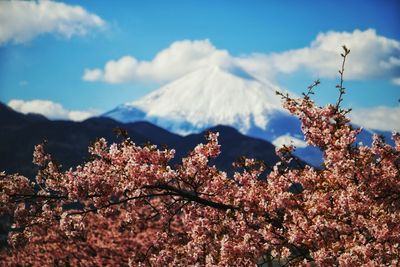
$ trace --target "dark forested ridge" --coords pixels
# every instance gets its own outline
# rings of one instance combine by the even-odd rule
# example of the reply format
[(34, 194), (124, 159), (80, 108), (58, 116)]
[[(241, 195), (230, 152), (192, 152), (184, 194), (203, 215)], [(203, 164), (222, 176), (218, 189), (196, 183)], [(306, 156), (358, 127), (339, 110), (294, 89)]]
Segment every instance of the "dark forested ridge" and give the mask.
[[(160, 146), (165, 145), (170, 148), (176, 148), (176, 157), (172, 164), (178, 163), (195, 145), (205, 141), (204, 132), (183, 137), (172, 133), (152, 124), (147, 122), (121, 123), (111, 119), (102, 117), (89, 119), (82, 122), (62, 121), (51, 121), (40, 115), (32, 114), (25, 115), (14, 111), (5, 105), (0, 103), (0, 170), (9, 173), (19, 173), (33, 178), (36, 171), (35, 166), (31, 163), (34, 145), (47, 139), (47, 151), (52, 154), (54, 159), (65, 168), (83, 163), (88, 157), (88, 147), (96, 138), (103, 137), (110, 143), (121, 141), (115, 134), (113, 130), (118, 127), (126, 130), (133, 141), (137, 144), (153, 143)], [(253, 138), (243, 135), (233, 128), (225, 126), (216, 126), (208, 130), (220, 133), (221, 155), (214, 162), (220, 169), (232, 172), (232, 163), (242, 156), (254, 158), (264, 161), (268, 164), (274, 164), (278, 159), (273, 145), (264, 140)]]

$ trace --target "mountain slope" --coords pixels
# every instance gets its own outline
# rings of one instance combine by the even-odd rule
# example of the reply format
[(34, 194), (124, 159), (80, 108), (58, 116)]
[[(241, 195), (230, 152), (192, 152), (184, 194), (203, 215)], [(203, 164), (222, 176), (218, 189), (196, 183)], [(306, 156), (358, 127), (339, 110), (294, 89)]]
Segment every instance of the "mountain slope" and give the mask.
[(11, 108), (4, 104), (0, 102), (0, 121), (2, 125), (3, 128), (7, 127), (7, 129), (12, 129), (24, 126), (25, 125), (35, 122), (42, 121), (48, 121), (46, 120), (48, 119), (41, 115), (37, 114), (29, 113), (25, 115), (21, 113), (16, 112)]
[[(272, 166), (280, 159), (276, 155), (275, 148), (272, 144), (261, 139), (253, 138), (244, 135), (234, 128), (220, 125), (207, 129), (206, 131), (219, 132), (219, 142), (221, 146), (221, 156), (212, 162), (224, 170), (232, 170), (232, 163), (238, 160), (242, 156), (258, 159), (262, 159), (267, 165)], [(179, 158), (183, 156), (194, 147), (193, 144), (197, 144), (205, 141), (204, 134), (206, 132), (202, 132), (198, 134), (191, 134), (184, 137), (182, 141), (176, 144), (177, 154)]]
[[(121, 123), (109, 118), (92, 118), (82, 122), (62, 121), (54, 121), (39, 119), (19, 113), (7, 108), (0, 108), (0, 118), (7, 116), (15, 119), (2, 121), (0, 125), (0, 171), (6, 171), (6, 173), (19, 173), (34, 178), (36, 169), (32, 162), (33, 146), (47, 139), (47, 150), (65, 169), (83, 162), (88, 159), (88, 147), (97, 137), (105, 137), (108, 143), (122, 141), (114, 135), (113, 130), (118, 127), (125, 129), (136, 144), (144, 144), (148, 142), (161, 146), (166, 145), (171, 148), (176, 148), (176, 157), (170, 164), (175, 164), (200, 142), (205, 142), (204, 132), (183, 137), (169, 132), (157, 126), (147, 122)], [(219, 126), (209, 130), (220, 132), (220, 141), (222, 145), (222, 155), (213, 162), (221, 169), (232, 172), (231, 164), (243, 155), (261, 160), (272, 165), (278, 160), (274, 152), (274, 146), (268, 142), (243, 135), (233, 128), (224, 126)]]
[(171, 131), (183, 134), (198, 132), (206, 128), (220, 124), (232, 126), (244, 133), (255, 127), (265, 129), (268, 123), (268, 119), (278, 113), (285, 113), (282, 107), (280, 97), (275, 94), (277, 87), (270, 84), (263, 83), (249, 76), (238, 76), (231, 72), (215, 66), (203, 68), (188, 74), (164, 86), (141, 99), (124, 105), (103, 115), (125, 122), (135, 121), (139, 119), (145, 119)]

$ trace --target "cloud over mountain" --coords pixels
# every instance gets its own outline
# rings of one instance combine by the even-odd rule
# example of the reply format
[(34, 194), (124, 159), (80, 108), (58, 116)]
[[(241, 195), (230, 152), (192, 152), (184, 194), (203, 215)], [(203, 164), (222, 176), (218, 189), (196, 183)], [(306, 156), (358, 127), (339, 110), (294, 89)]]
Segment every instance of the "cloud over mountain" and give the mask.
[(185, 40), (173, 42), (168, 48), (161, 51), (150, 61), (141, 61), (131, 56), (124, 56), (118, 59), (109, 61), (105, 64), (104, 69), (86, 69), (84, 74), (83, 79), (88, 81), (101, 80), (110, 83), (122, 83), (136, 81), (143, 81), (160, 82), (171, 81), (197, 69), (212, 65), (216, 65), (220, 66), (229, 65), (232, 58), (226, 50), (220, 50), (213, 46), (209, 40)]
[(60, 2), (46, 1), (0, 1), (0, 45), (7, 43), (7, 42), (22, 43), (29, 41), (40, 34), (49, 33), (56, 33), (69, 38), (75, 35), (85, 35), (92, 28), (104, 27), (105, 23), (100, 17), (87, 11), (80, 6), (74, 6), (65, 4)]
[(336, 32), (332, 31), (318, 34), (315, 40), (313, 40), (309, 46), (303, 48), (286, 51), (281, 53), (265, 54), (257, 54), (247, 57), (243, 57), (239, 59), (239, 63), (256, 72), (259, 70), (259, 76), (264, 72), (275, 73), (292, 73), (304, 68), (317, 77), (322, 77), (333, 78), (337, 76), (337, 70), (341, 60), (338, 56), (342, 51), (341, 46), (344, 45), (351, 49), (351, 54), (348, 58), (348, 62), (346, 66), (346, 79), (369, 79), (374, 78), (393, 79), (400, 74), (400, 41), (377, 35), (376, 30), (369, 29), (364, 31), (356, 30), (352, 32)]
[(318, 34), (316, 38), (307, 47), (276, 53), (270, 53), (266, 54), (258, 53), (247, 55), (233, 56), (226, 50), (217, 49), (209, 40), (197, 40), (193, 41), (187, 40), (174, 42), (167, 48), (161, 51), (151, 61), (142, 61), (132, 56), (124, 56), (118, 59), (108, 61), (103, 68), (86, 69), (82, 79), (89, 81), (104, 81), (109, 83), (144, 82), (148, 81), (155, 82), (167, 82), (173, 80), (197, 69), (208, 66), (218, 66), (230, 68), (241, 68), (260, 80), (272, 80), (280, 73), (293, 73), (302, 69), (308, 70), (311, 74), (320, 77), (332, 78), (337, 76), (337, 70), (341, 60), (338, 56), (341, 52), (341, 46), (346, 44), (352, 51), (346, 71), (346, 79), (372, 79), (376, 78), (392, 80), (396, 84), (400, 71), (400, 41), (380, 36), (372, 28), (364, 31), (358, 30), (351, 32), (338, 32), (332, 31)]
[(32, 100), (28, 101), (13, 99), (8, 102), (8, 106), (15, 110), (24, 114), (31, 113), (35, 113), (40, 114), (50, 119), (63, 119), (77, 121), (82, 121), (90, 117), (95, 115), (95, 112), (87, 110), (86, 111), (74, 110), (68, 110), (64, 108), (61, 104), (47, 100)]
[(351, 112), (349, 116), (353, 123), (363, 126), (365, 128), (387, 131), (396, 131), (400, 132), (400, 107), (391, 107), (381, 106), (379, 107), (369, 108), (355, 109)]

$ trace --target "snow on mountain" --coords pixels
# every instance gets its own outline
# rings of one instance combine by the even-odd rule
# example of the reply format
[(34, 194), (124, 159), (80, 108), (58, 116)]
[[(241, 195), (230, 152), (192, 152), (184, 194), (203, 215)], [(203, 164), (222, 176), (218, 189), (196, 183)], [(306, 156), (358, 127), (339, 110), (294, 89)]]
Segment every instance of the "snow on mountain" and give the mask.
[(288, 133), (284, 135), (282, 135), (274, 140), (273, 143), (276, 147), (280, 147), (284, 145), (287, 145), (291, 143), (298, 148), (303, 148), (307, 147), (307, 143), (303, 140), (292, 136)]
[(127, 104), (124, 104), (120, 105), (114, 109), (102, 115), (104, 117), (109, 117), (121, 122), (133, 122), (146, 120), (146, 113), (141, 110), (136, 108), (133, 106)]
[(269, 119), (276, 113), (285, 113), (282, 106), (280, 97), (274, 93), (279, 88), (271, 84), (263, 83), (239, 70), (228, 71), (216, 66), (203, 68), (188, 74), (164, 86), (141, 99), (121, 106), (104, 115), (127, 122), (145, 119), (178, 133), (185, 134), (199, 131), (211, 126), (221, 124), (233, 126), (243, 133), (247, 133), (252, 127), (266, 129)]

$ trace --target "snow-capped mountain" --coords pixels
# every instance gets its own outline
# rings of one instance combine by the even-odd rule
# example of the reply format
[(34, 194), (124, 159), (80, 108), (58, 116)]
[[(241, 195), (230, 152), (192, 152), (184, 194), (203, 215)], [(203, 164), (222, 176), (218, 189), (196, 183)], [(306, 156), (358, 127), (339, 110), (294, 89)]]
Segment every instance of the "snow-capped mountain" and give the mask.
[[(202, 129), (214, 125), (223, 124), (233, 126), (243, 132), (247, 132), (253, 125), (265, 129), (269, 119), (273, 113), (282, 111), (282, 109), (279, 97), (275, 93), (276, 87), (269, 84), (264, 84), (248, 76), (244, 76), (240, 77), (218, 67), (210, 67), (195, 71), (167, 85), (138, 101), (131, 103), (131, 105), (145, 112), (149, 118), (162, 118), (171, 121), (174, 126), (182, 122), (190, 123), (195, 129)], [(182, 129), (176, 128), (175, 131), (179, 131), (185, 134), (186, 129)], [(164, 125), (169, 128), (171, 125)]]
[(212, 66), (192, 72), (166, 85), (137, 101), (124, 104), (104, 115), (125, 122), (136, 121), (142, 119), (148, 120), (177, 133), (186, 134), (199, 131), (214, 125), (222, 124), (232, 126), (244, 133), (248, 133), (257, 128), (264, 130), (267, 128), (269, 120), (278, 115), (283, 116), (288, 115), (282, 107), (281, 98), (274, 93), (279, 87), (259, 81), (243, 72), (236, 70), (228, 71), (216, 66)]
[(293, 142), (298, 148), (297, 154), (312, 163), (316, 164), (320, 163), (321, 155), (317, 149), (305, 146), (298, 119), (290, 115), (282, 107), (282, 99), (276, 94), (276, 90), (281, 90), (278, 86), (258, 80), (239, 69), (225, 69), (215, 66), (211, 66), (190, 73), (162, 87), (139, 100), (121, 105), (104, 115), (123, 122), (131, 122), (145, 120), (176, 133), (184, 135), (198, 132), (216, 125), (226, 125), (234, 127), (244, 134), (266, 140), (278, 145)]

